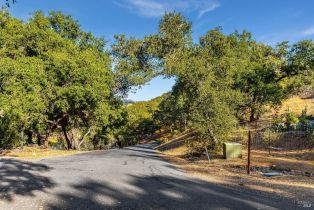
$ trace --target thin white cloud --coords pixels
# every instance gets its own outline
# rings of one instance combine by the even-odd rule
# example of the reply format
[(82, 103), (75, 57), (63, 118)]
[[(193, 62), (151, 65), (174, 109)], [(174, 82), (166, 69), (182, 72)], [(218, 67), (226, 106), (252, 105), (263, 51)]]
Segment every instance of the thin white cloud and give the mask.
[(128, 0), (128, 5), (131, 10), (137, 10), (138, 13), (146, 17), (158, 17), (163, 15), (165, 10), (165, 8), (163, 4), (156, 2), (152, 0)]
[(307, 36), (314, 35), (314, 26), (313, 26), (309, 28), (301, 32), (301, 33), (303, 36)]
[(198, 18), (200, 18), (205, 14), (214, 10), (219, 7), (220, 7), (220, 4), (216, 2), (212, 2), (212, 3), (208, 5), (208, 7), (204, 9), (199, 11)]
[(165, 12), (172, 11), (186, 12), (190, 13), (193, 12), (197, 13), (198, 18), (200, 18), (207, 13), (213, 11), (221, 5), (215, 0), (184, 0), (186, 1), (178, 0), (171, 0), (173, 1), (165, 0), (119, 0), (115, 3), (121, 7), (127, 8), (141, 16), (148, 17), (158, 17), (162, 16)]

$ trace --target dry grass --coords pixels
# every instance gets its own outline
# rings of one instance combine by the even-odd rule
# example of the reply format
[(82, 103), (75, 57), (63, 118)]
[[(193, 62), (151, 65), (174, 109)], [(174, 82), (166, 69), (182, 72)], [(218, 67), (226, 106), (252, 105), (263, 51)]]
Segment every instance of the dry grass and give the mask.
[[(311, 201), (314, 200), (313, 189), (314, 191), (314, 178), (310, 177), (290, 175), (268, 178), (263, 176), (257, 172), (252, 172), (250, 176), (246, 174), (246, 159), (247, 155), (245, 151), (243, 153), (243, 159), (235, 159), (231, 160), (219, 159), (213, 159), (210, 164), (205, 158), (197, 159), (192, 161), (188, 159), (184, 158), (187, 150), (185, 146), (181, 146), (174, 149), (164, 151), (163, 154), (165, 158), (178, 165), (182, 169), (189, 173), (190, 175), (213, 183), (217, 183), (233, 187), (255, 190), (261, 192), (269, 192), (294, 199)], [(277, 165), (278, 167), (310, 171), (314, 172), (314, 151), (307, 150), (290, 152), (279, 156), (268, 156), (267, 151), (253, 151), (252, 160), (252, 166), (266, 166)]]
[[(275, 193), (279, 195), (303, 201), (314, 201), (314, 178), (300, 175), (287, 175), (268, 178), (257, 172), (252, 172), (250, 176), (246, 174), (247, 156), (247, 151), (243, 149), (243, 159), (238, 159), (226, 160), (221, 158), (221, 154), (209, 163), (205, 157), (191, 160), (186, 157), (187, 149), (185, 145), (180, 145), (174, 148), (168, 146), (173, 141), (169, 141), (162, 146), (167, 149), (162, 152), (165, 158), (176, 164), (191, 175), (213, 183), (217, 183), (229, 186), (236, 187), (243, 189), (250, 189), (262, 192)], [(275, 165), (279, 169), (299, 170), (300, 171), (314, 173), (314, 149), (304, 149), (285, 151), (272, 151), (270, 156), (266, 150), (256, 150), (252, 150), (252, 160), (251, 165), (257, 167), (267, 167)], [(282, 106), (278, 111), (279, 115), (285, 114), (288, 110), (293, 112), (299, 116), (306, 106), (309, 114), (314, 116), (314, 99), (302, 99), (299, 97), (292, 97), (284, 102)], [(261, 118), (268, 121), (276, 112), (270, 111)]]
[(288, 110), (290, 110), (295, 113), (299, 115), (301, 114), (302, 110), (304, 110), (305, 107), (307, 107), (308, 113), (310, 115), (314, 115), (314, 99), (303, 99), (299, 97), (292, 97), (284, 102), (280, 110), (279, 109), (279, 114), (283, 114), (284, 113)]
[[(307, 114), (314, 116), (314, 99), (303, 99), (297, 96), (294, 96), (284, 101), (277, 114), (282, 115), (290, 111), (296, 114), (296, 115), (300, 115), (305, 108), (307, 108), (308, 113)], [(262, 119), (266, 119), (269, 118), (275, 114), (275, 111), (273, 111), (265, 113)]]
[(0, 155), (0, 156), (5, 157), (15, 158), (24, 159), (38, 159), (54, 157), (71, 155), (75, 154), (80, 153), (79, 151), (75, 151), (69, 150), (71, 151), (63, 150), (56, 150), (44, 149), (37, 147), (25, 147), (22, 149), (6, 150), (1, 152)]
[[(255, 150), (252, 152), (252, 156), (253, 164), (257, 166), (267, 166), (276, 165), (278, 169), (279, 167), (280, 169), (301, 170), (299, 171), (314, 173), (314, 150), (309, 149), (305, 149), (303, 150), (281, 151), (272, 151), (270, 156), (269, 154), (268, 156), (268, 151), (260, 150)], [(245, 159), (247, 157), (247, 153), (245, 150), (244, 155)]]
[(186, 145), (185, 147), (184, 145), (170, 150), (165, 150), (163, 153), (163, 154), (173, 156), (179, 157), (183, 157), (186, 154), (187, 150)]

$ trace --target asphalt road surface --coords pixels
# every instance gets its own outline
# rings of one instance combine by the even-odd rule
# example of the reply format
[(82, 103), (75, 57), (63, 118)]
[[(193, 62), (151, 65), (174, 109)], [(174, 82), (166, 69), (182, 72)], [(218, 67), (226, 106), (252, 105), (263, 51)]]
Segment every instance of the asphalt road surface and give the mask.
[(64, 157), (45, 159), (38, 161), (29, 162), (12, 159), (0, 159), (0, 210), (13, 209), (19, 210), (26, 209), (89, 209), (93, 210), (102, 209), (194, 209), (198, 210), (205, 209), (268, 209), (297, 209), (298, 205), (291, 200), (282, 199), (273, 195), (228, 188), (198, 180), (190, 177), (165, 160), (151, 149), (151, 144), (130, 147), (120, 150), (98, 151)]

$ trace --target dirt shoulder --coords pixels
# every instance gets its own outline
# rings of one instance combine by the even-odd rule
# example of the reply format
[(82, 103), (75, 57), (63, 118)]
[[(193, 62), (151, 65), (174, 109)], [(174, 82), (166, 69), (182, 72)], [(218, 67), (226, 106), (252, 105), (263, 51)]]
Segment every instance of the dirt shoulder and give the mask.
[(0, 157), (5, 158), (16, 158), (26, 160), (33, 160), (46, 158), (64, 156), (76, 154), (81, 153), (83, 152), (72, 150), (58, 150), (46, 149), (38, 147), (24, 147), (23, 149), (5, 150), (0, 151)]
[[(186, 146), (182, 146), (177, 148), (161, 152), (165, 158), (174, 163), (180, 168), (192, 176), (214, 183), (218, 183), (223, 185), (237, 188), (254, 190), (263, 193), (270, 192), (275, 193), (279, 196), (287, 197), (302, 202), (309, 202), (314, 203), (314, 177), (309, 177), (301, 173), (294, 174), (292, 175), (288, 173), (281, 176), (273, 177), (266, 177), (262, 175), (262, 173), (256, 170), (252, 171), (250, 175), (246, 175), (246, 153), (243, 154), (243, 159), (228, 160), (222, 159), (213, 159), (210, 164), (205, 158), (193, 159), (185, 158)], [(262, 168), (274, 165), (278, 168), (285, 168), (291, 170), (299, 169), (314, 172), (314, 162), (312, 158), (314, 151), (303, 151), (303, 153), (298, 152), (295, 156), (291, 155), (296, 153), (291, 152), (291, 154), (282, 155), (282, 157), (268, 156), (266, 151), (253, 151), (252, 164), (253, 168)], [(308, 158), (305, 161), (304, 158)]]

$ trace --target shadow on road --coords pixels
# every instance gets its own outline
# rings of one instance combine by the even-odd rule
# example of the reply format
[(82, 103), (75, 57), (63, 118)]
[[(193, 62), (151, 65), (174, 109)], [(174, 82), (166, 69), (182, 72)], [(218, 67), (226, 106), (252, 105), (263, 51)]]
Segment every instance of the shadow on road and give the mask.
[(144, 145), (137, 145), (124, 148), (124, 150), (134, 151), (137, 152), (149, 154), (157, 154), (156, 150), (153, 149), (152, 145), (148, 144)]
[[(103, 209), (212, 209), (265, 209), (269, 210), (274, 209), (297, 209), (297, 205), (285, 198), (278, 198), (275, 193), (252, 191), (246, 191), (239, 189), (233, 189), (220, 185), (187, 177), (182, 173), (178, 173), (177, 169), (171, 164), (165, 161), (159, 162), (164, 159), (157, 154), (147, 146), (143, 145), (139, 147), (132, 147), (110, 153), (111, 152), (103, 152), (87, 153), (83, 155), (72, 156), (66, 158), (66, 163), (71, 165), (76, 163), (74, 168), (85, 167), (89, 170), (78, 172), (75, 174), (61, 167), (59, 172), (57, 165), (52, 164), (59, 164), (60, 159), (53, 159), (46, 162), (46, 164), (50, 164), (57, 169), (51, 171), (65, 174), (58, 177), (70, 176), (70, 182), (53, 178), (64, 185), (64, 189), (56, 189), (56, 183), (52, 181), (51, 177), (42, 176), (53, 169), (46, 165), (32, 162), (28, 162), (12, 159), (1, 159), (0, 164), (0, 201), (3, 200), (13, 203), (19, 195), (24, 196), (35, 196), (35, 192), (39, 191), (52, 196), (43, 203), (43, 209), (90, 209), (94, 210)], [(94, 169), (94, 165), (86, 160), (94, 161), (99, 167), (105, 161), (109, 160), (115, 164), (132, 157), (135, 159), (131, 164), (139, 164), (137, 170), (124, 169), (111, 167), (107, 168), (104, 167), (96, 173), (88, 169)], [(168, 167), (177, 170), (162, 170)], [(130, 164), (122, 167), (136, 167)], [(114, 170), (107, 174), (107, 170)], [(79, 178), (74, 179), (75, 175)], [(59, 183), (58, 187), (63, 186)], [(145, 160), (145, 164), (141, 160)], [(53, 188), (53, 192), (49, 190)]]
[[(271, 197), (274, 195), (257, 195), (233, 190), (220, 186), (210, 184), (206, 182), (189, 180), (167, 176), (156, 176), (140, 177), (130, 175), (128, 185), (124, 190), (119, 189), (108, 182), (100, 182), (90, 179), (83, 183), (72, 185), (73, 191), (70, 193), (62, 193), (57, 195), (58, 202), (47, 204), (46, 209), (91, 209), (95, 210), (100, 209), (226, 209), (239, 209), (243, 210), (248, 209), (297, 209), (290, 202), (281, 200), (282, 199)], [(282, 206), (283, 202), (285, 206)]]
[(12, 159), (0, 159), (0, 200), (13, 201), (16, 195), (30, 196), (34, 196), (34, 191), (45, 191), (49, 188), (51, 188), (55, 185), (50, 178), (39, 175), (41, 174), (39, 173), (51, 170), (51, 168), (47, 166), (42, 164), (34, 163)]

